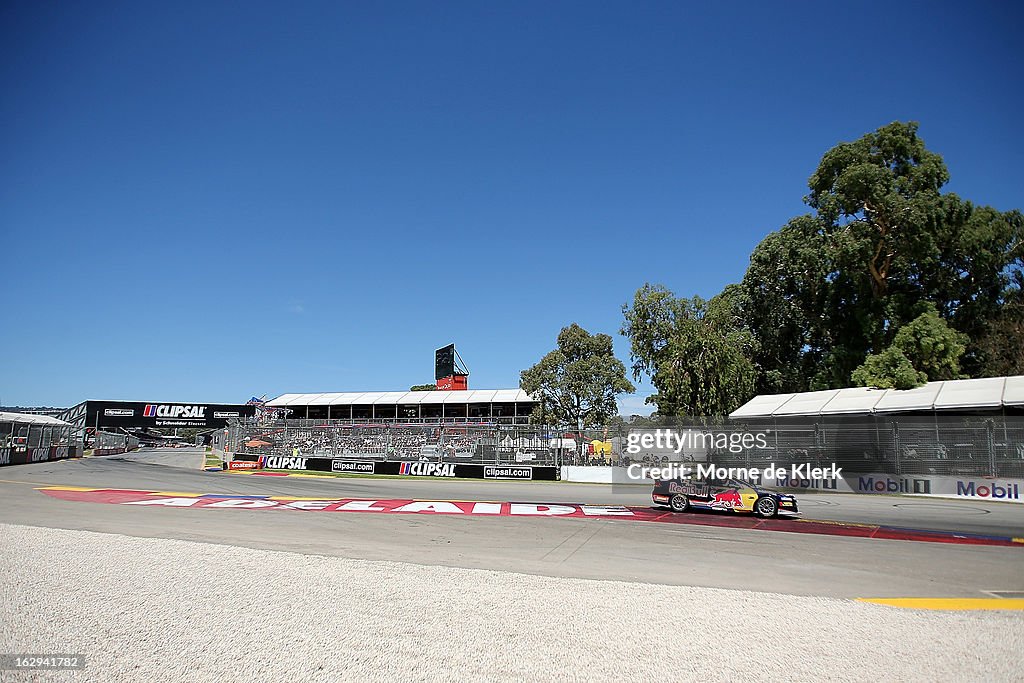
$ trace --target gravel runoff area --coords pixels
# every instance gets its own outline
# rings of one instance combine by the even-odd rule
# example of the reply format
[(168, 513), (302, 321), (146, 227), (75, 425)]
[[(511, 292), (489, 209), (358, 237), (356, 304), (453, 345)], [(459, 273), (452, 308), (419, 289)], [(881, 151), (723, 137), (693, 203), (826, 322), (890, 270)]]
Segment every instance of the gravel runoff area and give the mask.
[(1019, 653), (1024, 652), (1024, 612), (933, 612), (898, 609), (843, 600), (715, 589), (561, 578), (317, 556), (181, 541), (0, 524), (0, 653), (80, 653), (87, 656), (86, 670), (38, 674), (0, 672), (0, 680), (185, 681), (503, 680), (513, 681), (738, 680), (1023, 680)]

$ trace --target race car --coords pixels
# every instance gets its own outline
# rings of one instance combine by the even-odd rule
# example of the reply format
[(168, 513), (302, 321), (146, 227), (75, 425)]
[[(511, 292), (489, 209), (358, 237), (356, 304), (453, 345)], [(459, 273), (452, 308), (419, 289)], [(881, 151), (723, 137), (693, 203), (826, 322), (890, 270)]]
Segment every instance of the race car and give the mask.
[(798, 513), (797, 501), (794, 496), (773, 491), (736, 479), (670, 479), (655, 481), (652, 498), (655, 505), (669, 506), (674, 512), (685, 512), (691, 509), (730, 510), (736, 512), (751, 512), (756, 516), (768, 518), (776, 516), (780, 512)]

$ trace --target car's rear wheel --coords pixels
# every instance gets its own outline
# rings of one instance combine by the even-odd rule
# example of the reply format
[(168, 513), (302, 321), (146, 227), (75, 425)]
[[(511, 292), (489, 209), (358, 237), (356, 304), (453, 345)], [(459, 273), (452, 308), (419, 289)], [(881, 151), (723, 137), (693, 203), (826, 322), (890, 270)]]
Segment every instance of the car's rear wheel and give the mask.
[(778, 504), (776, 500), (768, 495), (760, 498), (755, 502), (754, 509), (754, 515), (765, 518), (771, 518), (777, 515), (778, 511)]
[(683, 494), (675, 494), (670, 500), (670, 507), (675, 512), (686, 512), (689, 508), (689, 504), (687, 496)]

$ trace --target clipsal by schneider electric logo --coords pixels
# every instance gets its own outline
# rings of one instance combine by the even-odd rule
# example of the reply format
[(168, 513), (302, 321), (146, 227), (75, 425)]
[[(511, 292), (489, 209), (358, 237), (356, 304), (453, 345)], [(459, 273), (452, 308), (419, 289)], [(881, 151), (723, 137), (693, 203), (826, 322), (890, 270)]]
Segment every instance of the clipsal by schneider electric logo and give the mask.
[(205, 414), (206, 406), (188, 405), (177, 405), (145, 404), (143, 417), (173, 418), (182, 419), (205, 419)]
[(401, 462), (399, 474), (403, 475), (445, 477), (455, 477), (455, 465), (451, 463)]

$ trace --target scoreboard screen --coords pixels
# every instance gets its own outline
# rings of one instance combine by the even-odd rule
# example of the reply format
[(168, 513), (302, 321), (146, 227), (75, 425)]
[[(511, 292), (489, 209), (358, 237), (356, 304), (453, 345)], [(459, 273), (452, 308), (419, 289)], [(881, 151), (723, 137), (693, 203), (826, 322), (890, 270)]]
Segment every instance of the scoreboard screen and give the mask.
[(451, 376), (455, 374), (455, 344), (450, 345), (440, 348), (435, 351), (435, 380), (439, 380)]

